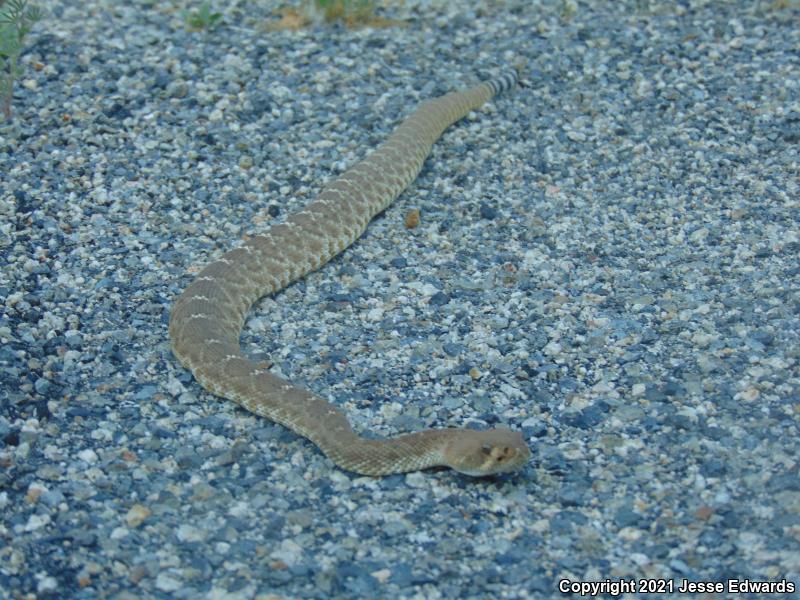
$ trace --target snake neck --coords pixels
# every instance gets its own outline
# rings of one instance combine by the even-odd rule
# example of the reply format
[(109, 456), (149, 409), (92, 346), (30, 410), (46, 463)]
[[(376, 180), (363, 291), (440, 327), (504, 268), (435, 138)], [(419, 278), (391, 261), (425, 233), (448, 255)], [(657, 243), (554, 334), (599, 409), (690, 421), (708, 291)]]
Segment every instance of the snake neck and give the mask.
[(188, 364), (205, 388), (218, 395), (232, 399), (250, 411), (287, 427), (314, 443), (339, 467), (359, 474), (376, 476), (419, 470), (439, 466), (450, 466), (445, 459), (446, 449), (459, 430), (453, 429), (427, 430), (390, 438), (372, 439), (361, 437), (354, 431), (344, 413), (334, 405), (306, 389), (292, 384), (268, 371), (241, 354), (239, 348), (231, 344), (227, 346), (207, 346), (206, 351), (218, 351), (217, 355), (204, 357), (200, 365)]
[(358, 436), (352, 429), (347, 436), (338, 431), (335, 440), (326, 439), (326, 435), (309, 437), (340, 468), (364, 475), (378, 476), (415, 471), (440, 466), (450, 466), (445, 459), (445, 451), (452, 437), (458, 434), (456, 429), (436, 429), (401, 435), (393, 438), (369, 439)]

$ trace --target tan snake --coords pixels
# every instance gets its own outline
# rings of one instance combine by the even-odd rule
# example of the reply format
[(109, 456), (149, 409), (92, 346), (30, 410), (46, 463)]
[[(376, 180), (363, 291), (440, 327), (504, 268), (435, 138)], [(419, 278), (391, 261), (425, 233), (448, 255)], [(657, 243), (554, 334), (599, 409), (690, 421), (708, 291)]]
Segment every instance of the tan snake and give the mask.
[(274, 293), (325, 263), (360, 237), (372, 218), (386, 207), (415, 179), (432, 146), (446, 128), (499, 93), (517, 84), (517, 72), (510, 72), (466, 90), (453, 92), (425, 102), (399, 125), (384, 143), (325, 187), (314, 201), (260, 235), (253, 237), (204, 268), (178, 298), (172, 310), (169, 327), (173, 353), (208, 391), (236, 402), (248, 410), (283, 425), (317, 445), (334, 463), (346, 470), (369, 475), (383, 475), (445, 465), (468, 475), (479, 476), (510, 471), (525, 465), (531, 454), (521, 434), (503, 427), (482, 431), (455, 428), (427, 430), (386, 439), (366, 439), (355, 434), (343, 412), (327, 401), (270, 373), (267, 368), (243, 355), (238, 339), (250, 306), (262, 296)]

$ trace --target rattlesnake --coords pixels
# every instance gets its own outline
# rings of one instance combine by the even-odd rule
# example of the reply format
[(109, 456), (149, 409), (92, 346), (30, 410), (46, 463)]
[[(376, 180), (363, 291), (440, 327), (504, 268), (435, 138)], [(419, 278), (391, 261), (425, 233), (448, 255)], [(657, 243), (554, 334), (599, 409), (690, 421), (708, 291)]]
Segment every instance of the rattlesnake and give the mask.
[(515, 70), (464, 91), (452, 92), (421, 104), (377, 149), (327, 185), (313, 202), (263, 233), (253, 237), (204, 268), (178, 298), (172, 310), (169, 327), (173, 353), (208, 391), (232, 400), (252, 412), (268, 418), (311, 440), (340, 468), (368, 475), (383, 475), (445, 465), (468, 475), (479, 476), (516, 470), (527, 462), (531, 454), (520, 433), (502, 427), (484, 431), (468, 429), (432, 429), (387, 439), (367, 439), (356, 435), (344, 414), (331, 403), (270, 373), (264, 365), (255, 362), (241, 353), (239, 337), (248, 310), (259, 297), (276, 292), (325, 263), (360, 237), (373, 216), (382, 211), (415, 179), (432, 146), (446, 128), (499, 93), (513, 87), (518, 82)]

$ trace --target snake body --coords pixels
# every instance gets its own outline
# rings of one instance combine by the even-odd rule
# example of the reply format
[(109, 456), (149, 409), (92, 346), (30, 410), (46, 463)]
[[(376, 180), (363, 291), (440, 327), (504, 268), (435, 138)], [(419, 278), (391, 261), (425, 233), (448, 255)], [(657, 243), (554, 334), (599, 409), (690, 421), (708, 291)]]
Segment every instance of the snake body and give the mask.
[(238, 340), (249, 308), (262, 296), (275, 293), (293, 281), (319, 267), (357, 240), (374, 216), (383, 210), (415, 179), (432, 146), (446, 128), (499, 93), (517, 84), (517, 72), (509, 72), (492, 80), (424, 102), (393, 131), (390, 136), (369, 155), (326, 185), (314, 201), (260, 235), (256, 235), (205, 267), (177, 299), (171, 312), (169, 331), (174, 355), (189, 369), (204, 388), (217, 395), (233, 400), (248, 410), (283, 425), (317, 445), (334, 463), (346, 470), (374, 476), (444, 466), (475, 476), (511, 471), (526, 463), (531, 454), (520, 433), (502, 427), (484, 431), (465, 429), (432, 429), (385, 439), (369, 439), (356, 435), (343, 412), (326, 400), (269, 372), (265, 366), (243, 355)]

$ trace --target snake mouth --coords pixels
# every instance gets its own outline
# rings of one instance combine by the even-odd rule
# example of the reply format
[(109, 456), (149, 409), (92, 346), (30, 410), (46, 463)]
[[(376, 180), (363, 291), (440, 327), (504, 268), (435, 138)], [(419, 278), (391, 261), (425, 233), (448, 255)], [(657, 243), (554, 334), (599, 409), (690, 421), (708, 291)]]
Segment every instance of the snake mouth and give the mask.
[(517, 471), (527, 463), (530, 456), (529, 452), (528, 457), (519, 459), (514, 461), (510, 461), (500, 468), (490, 469), (474, 469), (462, 468), (454, 469), (460, 473), (472, 477), (490, 477), (503, 475)]

